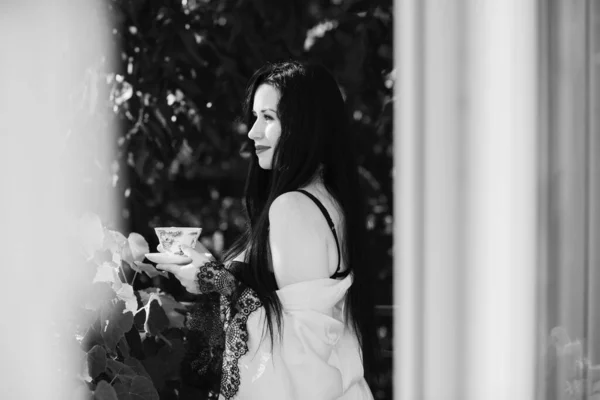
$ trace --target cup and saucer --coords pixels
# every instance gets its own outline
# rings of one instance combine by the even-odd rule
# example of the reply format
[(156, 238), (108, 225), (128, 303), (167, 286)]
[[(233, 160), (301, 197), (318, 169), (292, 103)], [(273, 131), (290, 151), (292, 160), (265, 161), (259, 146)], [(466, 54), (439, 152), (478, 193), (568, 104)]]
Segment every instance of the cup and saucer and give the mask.
[(195, 247), (202, 228), (176, 227), (160, 227), (154, 229), (159, 240), (163, 252), (148, 253), (144, 255), (147, 259), (158, 264), (176, 264), (183, 265), (191, 263), (192, 259), (183, 253), (181, 248), (183, 244), (193, 248)]

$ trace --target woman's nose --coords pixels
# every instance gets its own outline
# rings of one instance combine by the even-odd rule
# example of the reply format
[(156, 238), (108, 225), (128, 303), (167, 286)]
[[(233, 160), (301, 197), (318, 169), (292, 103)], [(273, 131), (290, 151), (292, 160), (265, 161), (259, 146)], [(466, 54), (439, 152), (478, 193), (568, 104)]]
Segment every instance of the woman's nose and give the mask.
[(263, 130), (259, 122), (260, 121), (255, 121), (248, 133), (248, 137), (253, 140), (260, 139), (263, 135)]

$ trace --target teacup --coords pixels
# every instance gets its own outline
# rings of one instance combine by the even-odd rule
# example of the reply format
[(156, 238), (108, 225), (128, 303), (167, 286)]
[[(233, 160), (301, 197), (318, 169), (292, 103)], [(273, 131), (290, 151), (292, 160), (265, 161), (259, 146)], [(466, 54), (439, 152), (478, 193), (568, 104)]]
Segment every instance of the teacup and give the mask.
[(194, 248), (195, 247), (199, 236), (203, 228), (179, 227), (156, 227), (155, 231), (163, 250), (168, 253), (178, 255), (184, 255), (181, 246), (184, 245)]

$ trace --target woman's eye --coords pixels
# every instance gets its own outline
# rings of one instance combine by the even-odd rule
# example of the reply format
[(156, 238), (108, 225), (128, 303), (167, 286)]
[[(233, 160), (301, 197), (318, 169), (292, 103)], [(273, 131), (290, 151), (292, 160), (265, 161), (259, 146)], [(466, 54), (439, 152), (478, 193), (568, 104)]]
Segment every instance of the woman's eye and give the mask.
[(270, 116), (265, 114), (264, 116), (265, 120), (271, 121), (274, 119)]

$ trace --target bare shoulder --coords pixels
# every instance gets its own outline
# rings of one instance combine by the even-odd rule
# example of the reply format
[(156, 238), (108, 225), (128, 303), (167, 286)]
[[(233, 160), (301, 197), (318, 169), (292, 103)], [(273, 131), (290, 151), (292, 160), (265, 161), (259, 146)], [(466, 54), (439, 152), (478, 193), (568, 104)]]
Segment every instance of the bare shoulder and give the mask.
[(280, 288), (293, 283), (308, 280), (328, 277), (328, 265), (327, 250), (321, 225), (317, 221), (319, 210), (311, 204), (311, 200), (301, 193), (295, 192), (288, 192), (275, 199), (269, 210), (270, 234), (269, 235), (274, 272)]
[(271, 223), (280, 221), (281, 220), (292, 220), (298, 218), (304, 221), (306, 217), (312, 214), (313, 210), (311, 208), (310, 200), (304, 194), (297, 192), (287, 192), (277, 197), (270, 206), (269, 213), (269, 218)]

